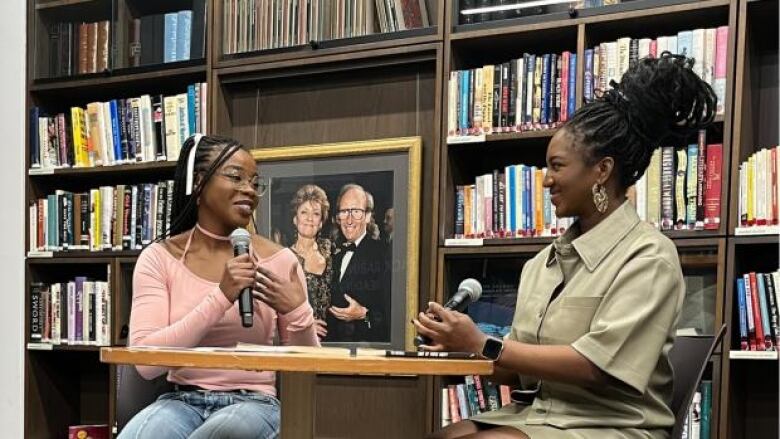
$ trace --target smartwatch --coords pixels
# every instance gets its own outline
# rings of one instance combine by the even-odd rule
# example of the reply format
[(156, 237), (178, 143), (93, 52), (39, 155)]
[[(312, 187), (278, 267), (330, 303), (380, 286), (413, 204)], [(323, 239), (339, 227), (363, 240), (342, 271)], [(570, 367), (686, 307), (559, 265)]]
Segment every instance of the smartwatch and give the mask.
[(492, 336), (488, 336), (482, 349), (481, 356), (485, 358), (493, 361), (497, 361), (500, 357), (502, 353), (504, 348), (504, 344), (502, 339)]

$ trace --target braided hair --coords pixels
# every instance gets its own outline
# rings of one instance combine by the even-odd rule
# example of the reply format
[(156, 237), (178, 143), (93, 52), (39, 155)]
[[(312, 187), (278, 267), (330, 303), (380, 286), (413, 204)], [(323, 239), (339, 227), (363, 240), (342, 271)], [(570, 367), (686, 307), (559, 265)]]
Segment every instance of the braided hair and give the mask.
[(248, 148), (233, 139), (220, 136), (207, 136), (203, 135), (197, 145), (193, 169), (193, 182), (196, 176), (201, 175), (200, 180), (194, 186), (190, 195), (186, 195), (188, 159), (190, 152), (195, 145), (195, 136), (190, 136), (182, 145), (174, 176), (174, 190), (172, 200), (171, 214), (172, 218), (170, 229), (159, 238), (161, 240), (167, 237), (179, 234), (194, 227), (197, 221), (197, 201), (207, 183), (218, 169), (234, 154), (241, 149), (249, 152)]
[(586, 148), (586, 157), (590, 165), (605, 157), (613, 157), (620, 187), (626, 189), (635, 183), (649, 166), (653, 150), (665, 141), (680, 140), (709, 125), (714, 119), (717, 99), (712, 87), (697, 76), (692, 69), (695, 60), (664, 52), (657, 58), (645, 58), (638, 61), (623, 75), (620, 82), (611, 81), (609, 89), (600, 93), (594, 100), (580, 108), (563, 127), (574, 137), (576, 145)]

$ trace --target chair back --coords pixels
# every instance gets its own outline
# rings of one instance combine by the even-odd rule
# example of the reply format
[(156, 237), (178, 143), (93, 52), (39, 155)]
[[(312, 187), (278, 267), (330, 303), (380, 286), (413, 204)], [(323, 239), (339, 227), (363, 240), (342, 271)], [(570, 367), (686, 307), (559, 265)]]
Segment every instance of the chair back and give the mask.
[(716, 335), (698, 336), (677, 336), (669, 355), (674, 375), (673, 396), (671, 408), (675, 416), (675, 424), (672, 432), (671, 439), (680, 439), (691, 401), (708, 363), (716, 347), (721, 342), (726, 329), (725, 323)]
[(167, 373), (161, 376), (152, 380), (147, 380), (141, 376), (133, 365), (117, 365), (117, 394), (116, 417), (117, 431), (121, 431), (124, 426), (131, 420), (133, 416), (152, 403), (161, 395), (174, 389), (173, 384), (167, 381)]

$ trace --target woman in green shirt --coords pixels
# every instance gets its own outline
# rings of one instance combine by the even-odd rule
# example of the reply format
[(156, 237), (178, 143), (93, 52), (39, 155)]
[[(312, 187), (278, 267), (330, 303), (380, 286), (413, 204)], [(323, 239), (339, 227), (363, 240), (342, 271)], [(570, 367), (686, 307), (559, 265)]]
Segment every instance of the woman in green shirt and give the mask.
[(626, 192), (648, 168), (653, 150), (664, 142), (681, 141), (713, 122), (716, 100), (714, 90), (692, 71), (693, 60), (665, 53), (659, 57), (640, 60), (590, 104), (585, 105), (550, 139), (544, 187), (549, 188), (557, 216), (578, 218), (573, 226), (523, 266), (512, 330), (502, 341), (484, 335), (467, 316), (432, 303), (414, 322), (419, 333), (432, 341), (424, 349), (477, 352), (496, 361), (493, 382), (513, 385), (534, 394), (531, 404), (514, 404), (456, 423), (435, 434), (433, 438), (667, 438), (675, 419), (669, 407), (672, 393), (672, 372), (668, 356), (684, 295), (683, 276), (674, 244), (650, 224), (640, 221), (633, 206), (627, 201)]

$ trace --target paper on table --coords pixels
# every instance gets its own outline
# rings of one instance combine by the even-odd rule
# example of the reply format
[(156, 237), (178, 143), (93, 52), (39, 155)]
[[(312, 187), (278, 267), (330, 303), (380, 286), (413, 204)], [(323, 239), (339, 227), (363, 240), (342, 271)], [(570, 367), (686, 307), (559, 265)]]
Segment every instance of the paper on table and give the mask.
[[(251, 352), (275, 354), (305, 354), (321, 356), (344, 357), (350, 357), (350, 349), (346, 348), (330, 347), (296, 346), (282, 346), (260, 345), (240, 342), (234, 347), (211, 347), (205, 346), (189, 348), (180, 347), (158, 346), (137, 346), (128, 348), (131, 350), (161, 350), (182, 351), (209, 352)], [(385, 350), (379, 349), (358, 348), (355, 356), (362, 357), (385, 357)]]
[[(306, 354), (322, 356), (350, 357), (350, 348), (326, 347), (302, 346), (273, 346), (252, 344), (239, 342), (233, 350), (241, 352), (287, 353), (294, 354)], [(370, 356), (385, 357), (385, 350), (378, 349), (358, 348), (355, 355), (361, 357)]]

